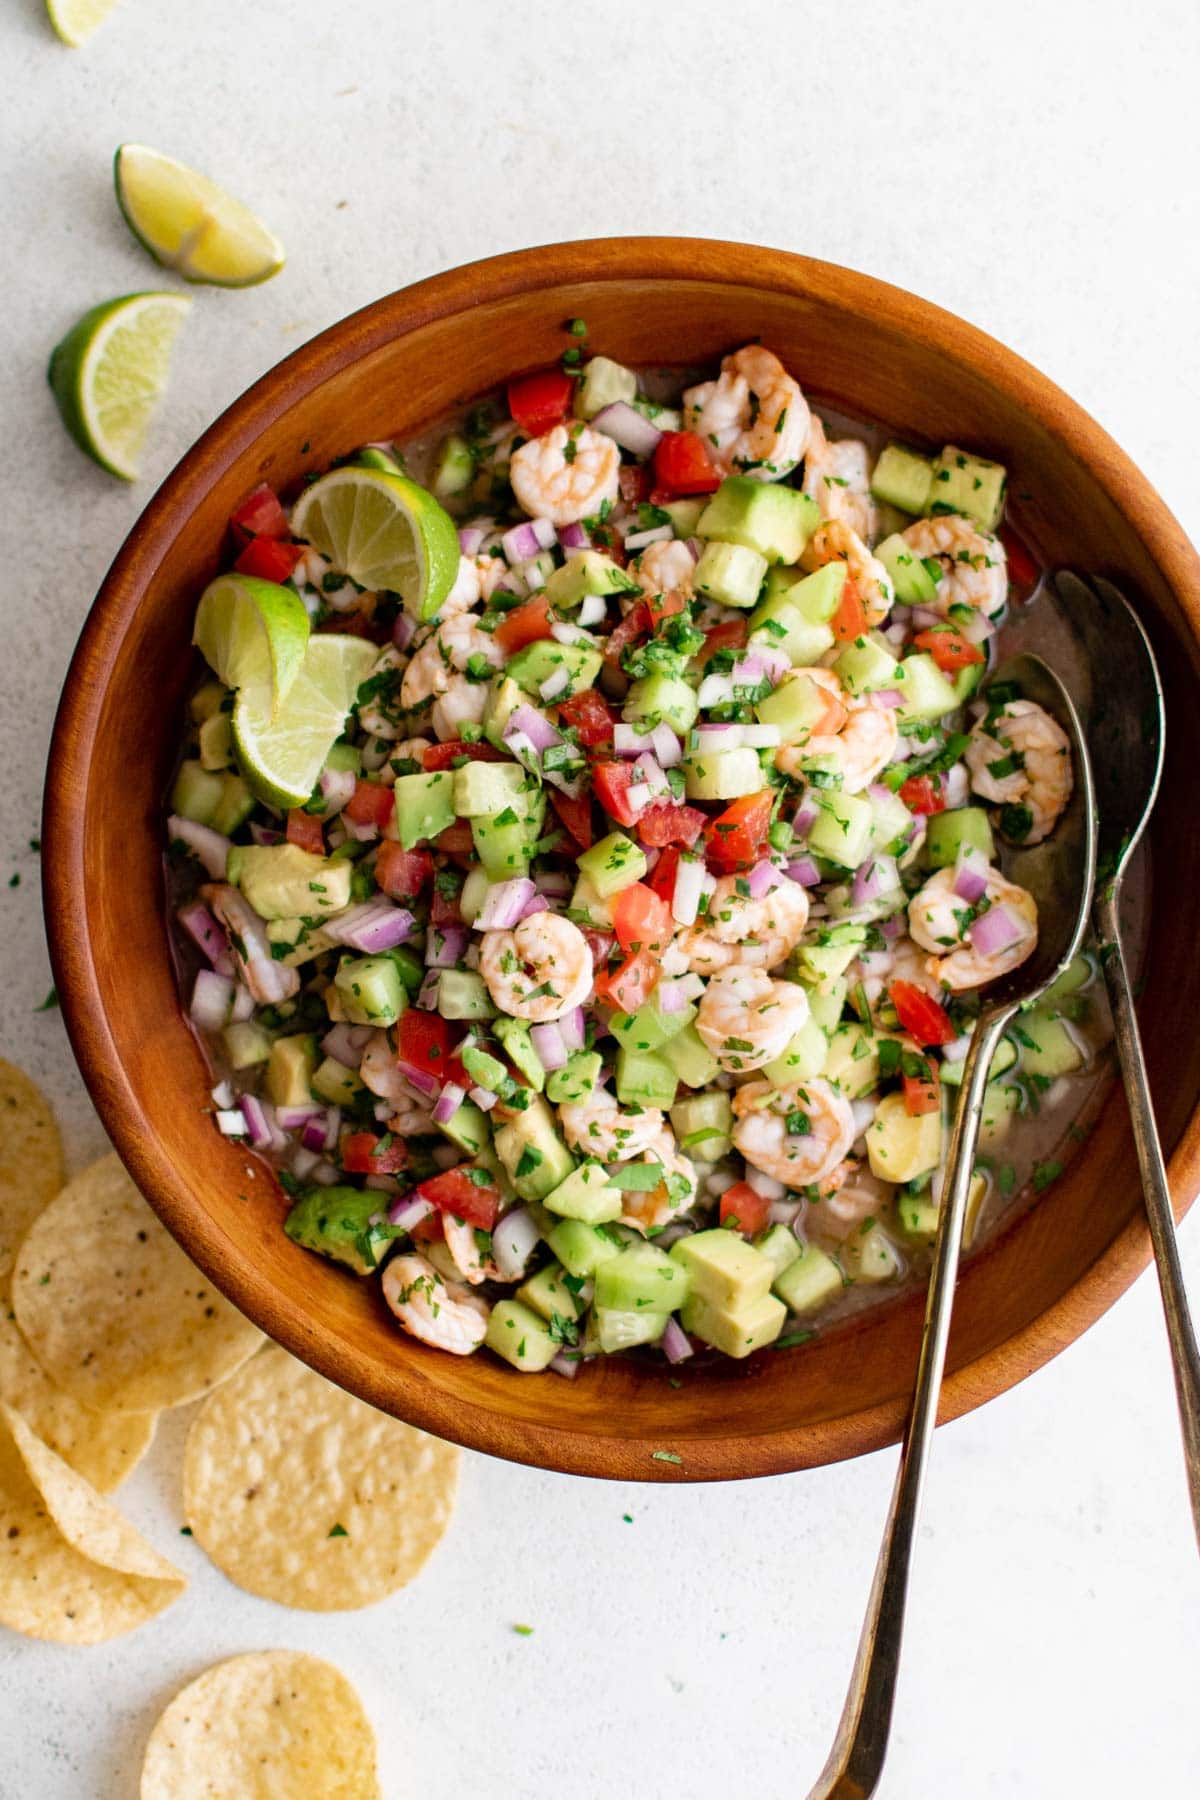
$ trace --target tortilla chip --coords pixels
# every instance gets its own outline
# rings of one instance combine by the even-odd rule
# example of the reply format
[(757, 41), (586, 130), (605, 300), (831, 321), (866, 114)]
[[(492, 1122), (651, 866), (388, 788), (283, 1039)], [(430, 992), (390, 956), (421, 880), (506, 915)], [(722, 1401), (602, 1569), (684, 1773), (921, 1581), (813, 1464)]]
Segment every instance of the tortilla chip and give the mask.
[(0, 1059), (0, 1277), (11, 1267), (19, 1244), (31, 1222), (62, 1187), (66, 1178), (61, 1139), (52, 1110), (44, 1095), (20, 1069)]
[(297, 1651), (248, 1653), (215, 1665), (186, 1686), (163, 1712), (148, 1741), (142, 1771), (140, 1800), (378, 1800), (375, 1735), (356, 1690), (337, 1668), (320, 1658)]
[(79, 1173), (35, 1219), (20, 1246), (12, 1277), (13, 1310), (22, 1333), (50, 1378), (80, 1402), (100, 1411), (145, 1412), (183, 1404), (204, 1395), (236, 1369), (263, 1342), (262, 1334), (221, 1295), (175, 1243), (142, 1198), (117, 1157), (112, 1154)]
[(184, 1472), (185, 1515), (196, 1539), (231, 1580), (247, 1591), (292, 1607), (321, 1611), (359, 1608), (380, 1600), (415, 1577), (445, 1531), (453, 1506), (459, 1462), (458, 1449), (389, 1417), (333, 1385), (277, 1347), (254, 1358), (207, 1401), (188, 1432)]
[(136, 1466), (152, 1443), (158, 1413), (99, 1413), (83, 1405), (52, 1382), (35, 1359), (18, 1330), (5, 1289), (7, 1284), (0, 1278), (0, 1400), (19, 1412), (36, 1435), (101, 1494), (111, 1493)]
[(159, 1555), (109, 1503), (40, 1441), (14, 1409), (0, 1405), (0, 1622), (29, 1636), (71, 1644), (96, 1644), (138, 1627), (173, 1602), (187, 1585), (183, 1575)]

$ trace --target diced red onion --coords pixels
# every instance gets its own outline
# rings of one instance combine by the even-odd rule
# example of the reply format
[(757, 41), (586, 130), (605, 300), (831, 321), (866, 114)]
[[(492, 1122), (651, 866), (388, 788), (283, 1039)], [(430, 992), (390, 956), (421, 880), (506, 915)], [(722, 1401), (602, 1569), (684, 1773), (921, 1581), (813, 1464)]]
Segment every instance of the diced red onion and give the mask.
[(781, 742), (781, 731), (777, 725), (761, 723), (743, 725), (741, 729), (742, 733), (742, 745), (756, 750), (777, 747)]
[(547, 1073), (563, 1068), (568, 1061), (568, 1054), (558, 1023), (546, 1023), (530, 1027), (530, 1038), (541, 1062)]
[(280, 1127), (287, 1132), (302, 1130), (311, 1120), (324, 1113), (325, 1109), (315, 1101), (291, 1106), (279, 1106), (276, 1110), (276, 1120)]
[(904, 914), (899, 912), (891, 917), (880, 921), (879, 928), (888, 943), (893, 942), (903, 933), (906, 921)]
[(547, 748), (562, 742), (562, 736), (551, 722), (539, 711), (530, 705), (520, 704), (513, 711), (509, 722), (515, 729), (525, 735), (539, 754)]
[(397, 613), (392, 626), (392, 640), (394, 647), (402, 651), (408, 649), (416, 630), (416, 621), (403, 609)]
[(407, 1194), (399, 1197), (387, 1210), (387, 1215), (390, 1225), (411, 1232), (413, 1228), (429, 1217), (435, 1210), (432, 1202), (421, 1196)]
[(551, 703), (564, 693), (571, 683), (571, 674), (569, 669), (564, 665), (553, 670), (539, 685), (539, 693), (544, 701)]
[(889, 711), (899, 708), (903, 703), (903, 695), (896, 689), (879, 689), (873, 691), (869, 697), (871, 703), (879, 710)]
[(857, 908), (870, 903), (899, 887), (898, 871), (894, 859), (885, 855), (875, 855), (863, 862), (855, 871), (852, 882), (851, 905)]
[(246, 1022), (253, 1017), (255, 1010), (255, 1002), (254, 997), (247, 986), (239, 980), (235, 985), (230, 1015), (230, 1022), (235, 1023)]
[(654, 754), (661, 768), (666, 769), (677, 765), (682, 759), (682, 747), (679, 737), (670, 725), (665, 722), (659, 722), (651, 731), (649, 741)]
[(572, 890), (572, 879), (564, 869), (539, 870), (532, 878), (539, 893), (551, 898), (567, 898)]
[(557, 540), (555, 529), (550, 520), (524, 521), (503, 534), (501, 544), (507, 561), (514, 567), (525, 564), (537, 557), (542, 550), (551, 548)]
[(437, 1011), (439, 1007), (441, 971), (429, 970), (424, 977), (418, 992), (417, 1005), (421, 1010)]
[(562, 1040), (568, 1052), (583, 1050), (585, 1043), (585, 1016), (582, 1006), (571, 1009), (557, 1022)]
[(684, 1010), (691, 1001), (692, 996), (685, 977), (660, 981), (656, 989), (656, 999), (660, 1010), (666, 1014), (671, 1014)]
[(466, 927), (453, 925), (437, 926), (430, 925), (427, 930), (424, 960), (427, 967), (441, 969), (456, 968), (465, 953), (469, 935)]
[(970, 797), (970, 778), (968, 769), (964, 763), (954, 763), (942, 776), (944, 801), (947, 810), (954, 810), (968, 804)]
[(780, 871), (768, 860), (764, 859), (757, 863), (749, 872), (748, 881), (750, 896), (753, 900), (760, 900), (780, 885), (784, 878)]
[(218, 1031), (229, 1021), (235, 990), (234, 981), (211, 970), (200, 970), (196, 976), (189, 1010), (192, 1021), (202, 1030)]
[(577, 624), (557, 620), (551, 624), (551, 636), (554, 641), (567, 646), (581, 644), (590, 648), (594, 647), (595, 641), (591, 633), (583, 629)]
[(944, 625), (945, 621), (941, 614), (935, 610), (922, 606), (913, 606), (911, 614), (911, 624), (918, 630)]
[(516, 760), (532, 768), (535, 772), (540, 771), (540, 756), (534, 744), (528, 736), (510, 725), (503, 734), (502, 739), (505, 746)]
[(297, 1145), (289, 1160), (292, 1172), (301, 1180), (307, 1180), (320, 1161), (319, 1157), (314, 1153), (304, 1150), (302, 1146)]
[(883, 635), (892, 645), (898, 647), (903, 645), (908, 635), (908, 624), (898, 621), (894, 621), (884, 628)]
[(326, 1116), (322, 1113), (307, 1121), (302, 1129), (301, 1140), (304, 1148), (321, 1154), (329, 1147)]
[(993, 906), (970, 924), (968, 934), (976, 951), (982, 956), (989, 956), (1003, 952), (1022, 942), (1027, 934), (1025, 925), (1015, 917), (1004, 903), (1000, 903)]
[(703, 552), (704, 546), (704, 542), (699, 538), (694, 536), (686, 539), (686, 546), (693, 560), (698, 561)]
[(788, 863), (784, 872), (789, 878), (807, 889), (819, 885), (821, 878), (820, 872), (814, 860), (808, 856), (802, 856)]
[(325, 817), (340, 813), (353, 796), (358, 780), (353, 770), (326, 769), (321, 772), (318, 785), (325, 803)]
[(223, 976), (232, 975), (234, 965), (224, 936), (211, 912), (198, 900), (178, 909), (177, 918), (180, 924), (208, 959), (214, 971)]
[(655, 543), (674, 539), (674, 528), (668, 523), (663, 525), (634, 532), (624, 536), (624, 546), (626, 550), (635, 553)]
[(654, 798), (672, 797), (672, 790), (663, 770), (654, 756), (645, 751), (637, 759), (635, 766), (637, 776), (646, 786)]
[(604, 622), (607, 616), (607, 606), (603, 596), (589, 595), (584, 598), (580, 605), (578, 616), (578, 624), (583, 627), (593, 627)]
[(519, 1206), (504, 1215), (493, 1227), (491, 1253), (502, 1280), (515, 1280), (524, 1274), (527, 1265), (538, 1244), (540, 1235), (527, 1209)]
[(701, 859), (689, 859), (681, 857), (677, 868), (671, 903), (672, 915), (677, 924), (688, 925), (694, 924), (698, 915), (700, 899), (705, 892), (707, 871)]
[(995, 627), (982, 611), (976, 610), (972, 617), (959, 627), (964, 638), (973, 645), (982, 646), (994, 633)]
[(578, 1351), (566, 1352), (559, 1350), (546, 1366), (550, 1370), (561, 1376), (574, 1379), (579, 1369), (581, 1358)]
[(553, 910), (546, 896), (539, 891), (532, 894), (522, 907), (519, 919), (524, 919), (537, 913)]
[(276, 828), (263, 825), (255, 820), (250, 823), (250, 832), (253, 842), (260, 847), (270, 847), (284, 842), (285, 834)]
[(771, 1201), (767, 1218), (771, 1225), (782, 1224), (791, 1228), (807, 1209), (807, 1202), (783, 1199)]
[(693, 734), (693, 744), (695, 751), (702, 754), (743, 747), (745, 726), (734, 722), (706, 722), (697, 726)]
[(435, 1098), (441, 1088), (437, 1078), (424, 1069), (417, 1065), (398, 1058), (397, 1068), (400, 1075), (414, 1090), (422, 1098), (427, 1100)]
[(616, 401), (605, 407), (591, 420), (591, 427), (609, 437), (621, 447), (637, 457), (648, 457), (653, 453), (663, 434), (641, 414), (625, 401)]
[(213, 829), (178, 815), (171, 815), (168, 821), (168, 832), (171, 839), (183, 842), (202, 864), (210, 876), (219, 880), (225, 879), (229, 851), (232, 847), (231, 840)]
[(361, 1065), (366, 1047), (373, 1034), (372, 1027), (342, 1023), (334, 1024), (321, 1040), (321, 1048), (323, 1053), (346, 1067), (356, 1069)]
[(327, 1161), (321, 1161), (312, 1169), (311, 1178), (315, 1183), (325, 1186), (337, 1185), (342, 1179), (341, 1172), (331, 1163)]
[(653, 797), (650, 786), (643, 781), (631, 782), (626, 792), (625, 799), (628, 807), (635, 815), (639, 813), (649, 805)]
[(702, 710), (715, 706), (731, 704), (734, 698), (734, 684), (730, 675), (715, 673), (704, 677), (697, 692), (698, 705)]
[(333, 942), (367, 953), (381, 952), (404, 943), (415, 931), (415, 917), (405, 909), (377, 899), (351, 908), (322, 925)]
[(986, 893), (989, 868), (986, 858), (981, 851), (972, 846), (965, 846), (959, 853), (956, 863), (952, 893), (970, 906), (976, 904)]
[(527, 877), (521, 876), (490, 885), (475, 923), (476, 929), (482, 931), (512, 929), (520, 919), (523, 906), (536, 892), (534, 882)]
[(460, 553), (469, 558), (473, 558), (479, 554), (482, 545), (487, 534), (483, 527), (471, 525), (460, 528), (458, 534)]
[(242, 1110), (238, 1108), (219, 1110), (214, 1114), (215, 1121), (221, 1134), (227, 1137), (249, 1137), (247, 1122)]
[(356, 841), (364, 843), (373, 842), (379, 835), (379, 827), (371, 821), (357, 821), (347, 818), (343, 821), (346, 833)]
[(573, 522), (558, 529), (558, 540), (561, 546), (569, 552), (584, 550), (591, 547), (591, 538), (586, 528), (580, 522)]
[(806, 797), (799, 804), (792, 818), (792, 824), (793, 834), (798, 837), (806, 837), (818, 817), (818, 807)]
[(520, 572), (529, 594), (534, 594), (542, 590), (546, 585), (547, 571), (543, 561), (543, 552), (522, 566)]
[(465, 1088), (454, 1082), (446, 1082), (433, 1110), (434, 1122), (440, 1125), (448, 1124), (466, 1098)]
[(650, 741), (650, 736), (635, 724), (619, 721), (614, 727), (614, 751), (618, 756), (632, 758), (641, 755)]
[(469, 1098), (482, 1112), (490, 1112), (497, 1103), (498, 1097), (495, 1092), (475, 1084), (469, 1090)]
[(660, 1340), (660, 1346), (668, 1361), (673, 1364), (678, 1364), (690, 1358), (694, 1353), (693, 1347), (682, 1327), (675, 1318), (670, 1317)]

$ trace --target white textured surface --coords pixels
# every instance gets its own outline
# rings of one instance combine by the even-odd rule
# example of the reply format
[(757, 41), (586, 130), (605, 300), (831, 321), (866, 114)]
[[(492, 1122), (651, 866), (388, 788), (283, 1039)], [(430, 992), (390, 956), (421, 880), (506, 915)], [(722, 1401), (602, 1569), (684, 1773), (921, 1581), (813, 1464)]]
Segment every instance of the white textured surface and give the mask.
[[(70, 53), (47, 34), (38, 0), (11, 0), (0, 19), (0, 241), (6, 245), (0, 393), (7, 503), (0, 629), (4, 1050), (54, 1088), (77, 1165), (101, 1144), (55, 1014), (33, 1014), (49, 983), (32, 853), (45, 749), (62, 674), (91, 593), (153, 485), (215, 414), (279, 356), (360, 303), (442, 267), (522, 244), (597, 233), (672, 231), (772, 242), (867, 269), (960, 311), (1041, 365), (1114, 432), (1193, 531), (1200, 529), (1200, 339), (1197, 332), (1200, 15), (1192, 0), (1057, 0), (992, 7), (909, 0), (811, 7), (687, 0), (646, 5), (440, 4), (126, 0), (85, 52)], [(653, 1491), (571, 1481), (469, 1457), (450, 1538), (412, 1590), (364, 1616), (305, 1617), (238, 1594), (181, 1538), (177, 1473), (184, 1420), (172, 1419), (121, 1503), (193, 1576), (192, 1592), (159, 1623), (101, 1651), (68, 1652), (0, 1634), (0, 1796), (33, 1800), (132, 1800), (143, 1735), (172, 1691), (215, 1657), (290, 1644), (329, 1653), (359, 1683), (379, 1730), (387, 1796), (453, 1797), (798, 1795), (820, 1766), (844, 1688), (893, 1468), (892, 1453), (813, 1474), (721, 1489)], [(1017, 1391), (938, 1435), (886, 1800), (1060, 1800), (1193, 1791), (1200, 1762), (1200, 1577), (1187, 1518), (1158, 1298), (1148, 1277), (1083, 1342)], [(200, 165), (258, 206), (292, 253), (279, 280), (243, 295), (199, 290), (141, 487), (131, 493), (90, 467), (58, 429), (42, 373), (50, 345), (96, 299), (163, 282), (128, 237), (110, 198), (108, 159), (120, 139), (143, 140)], [(1199, 1289), (1200, 1213), (1183, 1236)]]

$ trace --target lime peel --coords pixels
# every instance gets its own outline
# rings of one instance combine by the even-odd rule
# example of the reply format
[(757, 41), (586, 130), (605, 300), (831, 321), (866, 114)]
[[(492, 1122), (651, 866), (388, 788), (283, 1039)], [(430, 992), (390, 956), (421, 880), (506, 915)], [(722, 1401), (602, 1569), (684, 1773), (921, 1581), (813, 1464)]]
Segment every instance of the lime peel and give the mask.
[(59, 39), (68, 46), (78, 48), (84, 44), (115, 8), (118, 0), (46, 0), (46, 8), (49, 21)]
[(114, 157), (114, 181), (118, 205), (133, 235), (156, 260), (189, 281), (232, 287), (253, 286), (268, 279), (284, 267), (284, 246), (249, 208), (201, 173), (149, 147), (123, 143)]
[(309, 542), (339, 570), (364, 588), (399, 593), (406, 611), (419, 622), (436, 616), (458, 576), (460, 554), (456, 524), (431, 494), (404, 475), (350, 464), (326, 473), (303, 492), (293, 509), (292, 528), (297, 537)]
[(300, 598), (292, 589), (257, 578), (234, 573), (219, 576), (206, 587), (197, 610), (192, 639), (224, 685), (243, 691), (253, 713), (274, 720), (304, 661), (310, 630), (309, 617)]
[(172, 346), (192, 301), (174, 293), (146, 292), (116, 298), (91, 308), (53, 350), (47, 375), (68, 432), (89, 455), (110, 472), (130, 482), (139, 474), (139, 459), (150, 420), (167, 383)]

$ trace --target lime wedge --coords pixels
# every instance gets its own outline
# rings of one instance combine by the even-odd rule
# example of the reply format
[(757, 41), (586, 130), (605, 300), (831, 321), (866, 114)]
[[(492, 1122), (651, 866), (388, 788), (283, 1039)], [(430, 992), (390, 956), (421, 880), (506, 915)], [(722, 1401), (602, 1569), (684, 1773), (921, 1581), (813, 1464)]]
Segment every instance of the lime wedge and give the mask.
[(129, 143), (118, 148), (113, 165), (117, 202), (128, 226), (147, 251), (159, 262), (190, 281), (233, 287), (254, 285), (270, 278), (282, 268), (286, 257), (282, 244), (249, 209), (205, 176), (148, 147)]
[(253, 715), (274, 719), (302, 666), (309, 639), (309, 616), (295, 591), (261, 579), (229, 573), (212, 581), (203, 593), (196, 613), (193, 640), (221, 682), (244, 693)]
[(310, 797), (332, 746), (342, 732), (347, 714), (379, 653), (378, 646), (359, 638), (330, 634), (311, 637), (302, 665), (274, 719), (253, 708), (245, 689), (240, 692), (233, 711), (233, 743), (247, 783), (258, 797), (278, 807), (302, 806)]
[(117, 0), (46, 0), (47, 13), (53, 29), (62, 41), (72, 47), (80, 47), (105, 20), (117, 4)]
[(192, 302), (182, 296), (166, 293), (143, 293), (115, 299), (90, 309), (53, 351), (47, 374), (67, 429), (83, 449), (108, 471), (129, 481), (137, 478), (138, 461), (152, 414), (166, 385), (172, 345)]
[(402, 474), (351, 465), (330, 471), (305, 490), (292, 512), (293, 534), (313, 544), (339, 570), (367, 589), (384, 589), (401, 595), (406, 612), (419, 621), (435, 617), (454, 583), (459, 567), (459, 544), (455, 523), (431, 494)]

